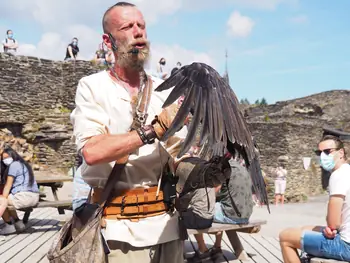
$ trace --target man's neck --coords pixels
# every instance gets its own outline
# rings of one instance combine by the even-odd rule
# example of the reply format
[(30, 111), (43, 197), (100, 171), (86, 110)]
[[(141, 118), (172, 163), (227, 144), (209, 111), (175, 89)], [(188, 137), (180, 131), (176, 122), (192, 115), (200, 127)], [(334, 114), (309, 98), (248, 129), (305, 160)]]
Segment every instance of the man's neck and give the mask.
[(126, 83), (132, 88), (139, 88), (140, 86), (140, 72), (136, 70), (129, 69), (120, 67), (118, 65), (114, 65), (114, 70), (120, 80)]
[(344, 164), (347, 162), (345, 160), (341, 160), (337, 163), (336, 164), (334, 168), (334, 171), (338, 169)]

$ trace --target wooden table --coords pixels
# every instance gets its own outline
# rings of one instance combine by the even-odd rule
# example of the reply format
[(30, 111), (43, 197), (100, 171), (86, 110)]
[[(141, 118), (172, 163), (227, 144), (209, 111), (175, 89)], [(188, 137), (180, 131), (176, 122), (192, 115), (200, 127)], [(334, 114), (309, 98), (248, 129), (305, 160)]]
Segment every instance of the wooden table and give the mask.
[[(62, 188), (64, 182), (72, 182), (73, 178), (68, 176), (60, 175), (48, 175), (50, 176), (44, 175), (37, 175), (36, 174), (35, 179), (39, 187), (41, 186), (46, 187), (50, 187), (53, 194), (53, 196), (56, 202), (56, 204), (59, 214), (64, 214), (64, 209), (67, 202), (65, 201), (60, 201), (58, 197), (57, 192), (58, 188)], [(55, 203), (51, 203), (54, 204), (55, 204)]]

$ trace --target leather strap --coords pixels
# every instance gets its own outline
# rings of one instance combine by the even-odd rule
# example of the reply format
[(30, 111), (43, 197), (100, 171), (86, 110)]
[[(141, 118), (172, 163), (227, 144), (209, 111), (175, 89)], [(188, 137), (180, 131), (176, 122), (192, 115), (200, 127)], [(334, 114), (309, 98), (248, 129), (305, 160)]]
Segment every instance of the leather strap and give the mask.
[(125, 216), (136, 215), (146, 215), (148, 214), (167, 211), (167, 209), (163, 201), (162, 201), (152, 204), (147, 204), (131, 206), (127, 206), (123, 207), (123, 206), (119, 207), (113, 206), (107, 206), (104, 210), (103, 214), (107, 216), (108, 215), (120, 215)]
[[(163, 195), (163, 191), (159, 191), (158, 197), (156, 194), (157, 188), (158, 187), (153, 187), (149, 188), (140, 188), (132, 189), (124, 193), (122, 193), (116, 196), (112, 194), (108, 204), (115, 205), (124, 205), (137, 204), (150, 203), (158, 201), (162, 201), (164, 200)], [(102, 189), (95, 189), (94, 193), (93, 194), (93, 200), (99, 200), (102, 193)]]

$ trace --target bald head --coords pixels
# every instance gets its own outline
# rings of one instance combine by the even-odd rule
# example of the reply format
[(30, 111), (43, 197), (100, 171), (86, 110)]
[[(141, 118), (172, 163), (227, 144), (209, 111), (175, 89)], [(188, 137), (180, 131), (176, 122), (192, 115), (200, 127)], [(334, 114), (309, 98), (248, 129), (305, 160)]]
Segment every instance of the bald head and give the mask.
[(109, 33), (110, 31), (109, 25), (110, 15), (112, 12), (114, 10), (119, 7), (137, 7), (134, 4), (126, 2), (118, 2), (118, 3), (112, 6), (108, 9), (107, 10), (104, 14), (102, 24), (104, 32), (105, 33)]
[[(149, 43), (147, 39), (146, 24), (142, 13), (135, 5), (125, 2), (119, 2), (108, 9), (103, 16), (103, 27), (104, 33), (103, 38), (104, 42), (108, 48), (112, 48), (116, 60), (116, 64), (123, 68), (130, 67), (142, 69), (144, 64), (147, 60), (149, 55)], [(131, 52), (131, 50), (137, 50), (139, 52)]]

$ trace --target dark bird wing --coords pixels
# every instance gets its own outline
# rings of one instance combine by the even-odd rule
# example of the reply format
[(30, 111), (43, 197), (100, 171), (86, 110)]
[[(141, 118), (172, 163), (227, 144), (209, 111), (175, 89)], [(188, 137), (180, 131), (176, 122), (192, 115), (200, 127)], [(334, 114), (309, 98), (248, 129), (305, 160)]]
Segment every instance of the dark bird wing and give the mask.
[(208, 65), (203, 63), (193, 63), (190, 65), (184, 66), (157, 87), (156, 91), (172, 90), (163, 105), (163, 108), (167, 107), (176, 101), (180, 96), (184, 95), (184, 100), (170, 127), (160, 140), (164, 141), (174, 135), (183, 125), (186, 118), (191, 112), (192, 116), (188, 129), (188, 133), (177, 156), (180, 157), (187, 152), (194, 143), (202, 147), (202, 152), (201, 157), (205, 156), (207, 160), (216, 155), (223, 156), (227, 150), (233, 154), (241, 156), (245, 161), (247, 166), (251, 173), (254, 188), (258, 196), (265, 202), (267, 197), (266, 190), (261, 173), (258, 157), (249, 128), (239, 108), (239, 102), (234, 92), (229, 85), (220, 75), (217, 71)]
[[(184, 66), (157, 87), (155, 91), (164, 91), (173, 88), (167, 99), (163, 105), (164, 108), (172, 104), (182, 95), (184, 95), (184, 100), (173, 122), (161, 140), (164, 141), (176, 133), (182, 126), (187, 116), (192, 112), (192, 117), (188, 129), (188, 134), (178, 155), (180, 157), (189, 150), (195, 141), (199, 141), (199, 147), (206, 143), (213, 145), (222, 141), (224, 147), (226, 147), (228, 142), (232, 145), (235, 150), (240, 152), (249, 162), (254, 158), (254, 146), (248, 126), (239, 108), (239, 102), (234, 92), (217, 71), (208, 65), (201, 63), (193, 63), (190, 65)], [(198, 136), (198, 130), (200, 126), (200, 133)]]

